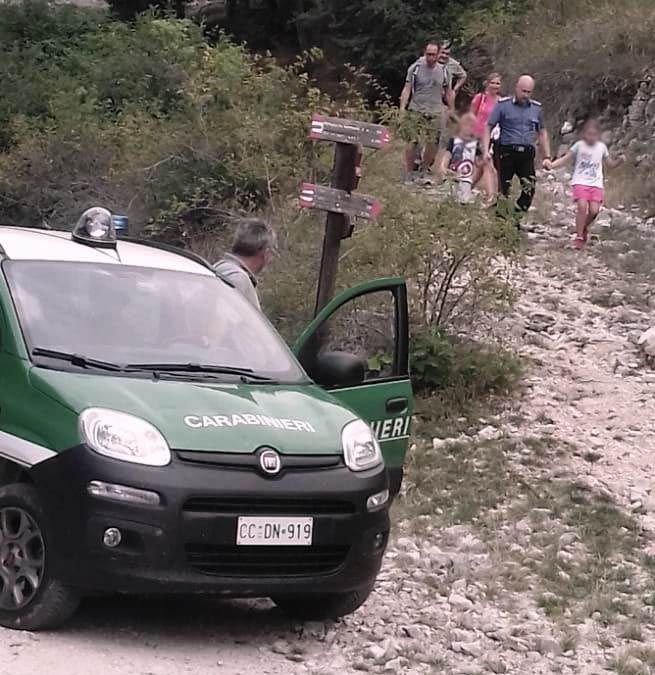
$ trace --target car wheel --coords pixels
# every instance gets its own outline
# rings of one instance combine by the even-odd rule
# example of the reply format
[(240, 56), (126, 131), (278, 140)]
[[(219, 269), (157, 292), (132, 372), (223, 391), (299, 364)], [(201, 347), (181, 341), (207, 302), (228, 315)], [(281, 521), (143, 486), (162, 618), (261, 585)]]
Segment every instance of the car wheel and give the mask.
[(295, 595), (274, 597), (273, 600), (277, 606), (292, 617), (303, 621), (336, 619), (350, 614), (354, 612), (365, 603), (373, 590), (373, 585), (363, 589), (344, 593)]
[(0, 625), (14, 629), (33, 631), (54, 628), (66, 621), (76, 610), (78, 603), (77, 594), (50, 576), (48, 569), (48, 539), (43, 511), (35, 488), (30, 485), (21, 483), (0, 487)]

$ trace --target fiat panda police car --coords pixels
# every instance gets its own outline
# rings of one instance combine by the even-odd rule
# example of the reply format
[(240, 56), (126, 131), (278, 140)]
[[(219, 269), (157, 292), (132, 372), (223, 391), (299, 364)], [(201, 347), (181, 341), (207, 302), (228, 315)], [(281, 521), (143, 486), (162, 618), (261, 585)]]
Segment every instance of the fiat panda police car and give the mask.
[[(203, 259), (182, 249), (117, 236), (109, 212), (94, 208), (84, 214), (72, 232), (1, 226), (0, 236), (0, 626), (37, 631), (63, 623), (75, 610), (79, 598), (88, 593), (197, 593), (239, 597), (265, 596), (298, 618), (336, 617), (354, 611), (370, 595), (389, 535), (388, 505), (400, 486), (413, 403), (409, 379), (406, 288), (402, 279), (378, 280), (353, 288), (335, 298), (301, 334), (292, 353), (269, 322)], [(366, 360), (369, 345), (377, 352)]]

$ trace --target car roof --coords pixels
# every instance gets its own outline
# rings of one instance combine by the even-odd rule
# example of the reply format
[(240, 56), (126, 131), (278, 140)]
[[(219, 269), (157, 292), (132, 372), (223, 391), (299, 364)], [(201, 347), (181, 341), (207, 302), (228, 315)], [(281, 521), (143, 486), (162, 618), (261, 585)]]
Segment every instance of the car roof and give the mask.
[(14, 260), (27, 260), (101, 263), (154, 268), (207, 275), (215, 274), (207, 262), (200, 257), (183, 250), (147, 241), (134, 241), (119, 239), (115, 248), (103, 248), (73, 241), (70, 232), (10, 226), (0, 226), (0, 258), (4, 257)]

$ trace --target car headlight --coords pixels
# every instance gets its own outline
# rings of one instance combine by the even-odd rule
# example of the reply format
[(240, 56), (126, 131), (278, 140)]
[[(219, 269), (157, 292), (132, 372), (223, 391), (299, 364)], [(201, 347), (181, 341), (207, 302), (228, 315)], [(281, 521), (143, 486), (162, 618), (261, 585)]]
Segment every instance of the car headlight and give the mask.
[(356, 420), (346, 425), (342, 431), (342, 444), (344, 452), (345, 464), (353, 471), (362, 471), (373, 468), (381, 464), (383, 460), (379, 444), (370, 426), (362, 420)]
[(171, 455), (167, 442), (159, 431), (149, 422), (129, 414), (102, 408), (89, 408), (82, 412), (79, 419), (81, 432), (88, 446), (97, 453), (115, 459), (150, 466), (164, 466), (170, 463)]

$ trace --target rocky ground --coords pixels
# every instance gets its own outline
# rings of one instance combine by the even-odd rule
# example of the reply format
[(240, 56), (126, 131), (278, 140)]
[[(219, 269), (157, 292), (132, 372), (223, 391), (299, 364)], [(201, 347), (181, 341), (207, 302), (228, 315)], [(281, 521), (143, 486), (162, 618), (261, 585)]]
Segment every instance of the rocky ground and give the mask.
[(540, 201), (528, 223), (526, 254), (515, 279), (521, 294), (513, 315), (496, 330), (513, 344), (528, 365), (519, 396), (500, 415), (461, 421), (456, 434), (432, 439), (429, 426), (419, 427), (403, 497), (397, 509), (398, 529), (376, 594), (364, 609), (327, 636), (324, 649), (306, 657), (305, 667), (314, 674), (366, 671), (384, 673), (509, 673), (655, 673), (655, 613), (655, 559), (650, 556), (655, 523), (655, 503), (651, 494), (650, 463), (655, 427), (654, 373), (639, 339), (651, 327), (655, 297), (651, 276), (653, 221), (621, 206), (604, 211), (589, 249), (579, 253), (570, 247), (572, 211), (564, 176), (543, 176)]
[(478, 675), (483, 673), (648, 675), (655, 672), (655, 558), (650, 555), (655, 527), (655, 495), (651, 495), (650, 462), (655, 426), (654, 374), (639, 338), (651, 326), (655, 301), (651, 223), (634, 210), (617, 208), (604, 211), (589, 249), (579, 253), (569, 248), (571, 213), (562, 177), (543, 177), (540, 202), (528, 224), (525, 257), (515, 277), (521, 293), (513, 315), (496, 329), (524, 357), (527, 367), (519, 393), (499, 412), (465, 420), (439, 433), (427, 422), (418, 423), (402, 496), (395, 508), (396, 530), (376, 592), (361, 611), (339, 623), (293, 624), (266, 601), (239, 603), (89, 602), (72, 626), (63, 633), (35, 635), (0, 632), (0, 674), (20, 675), (47, 669), (53, 675), (80, 675), (98, 667), (110, 674), (345, 675), (361, 673)]

